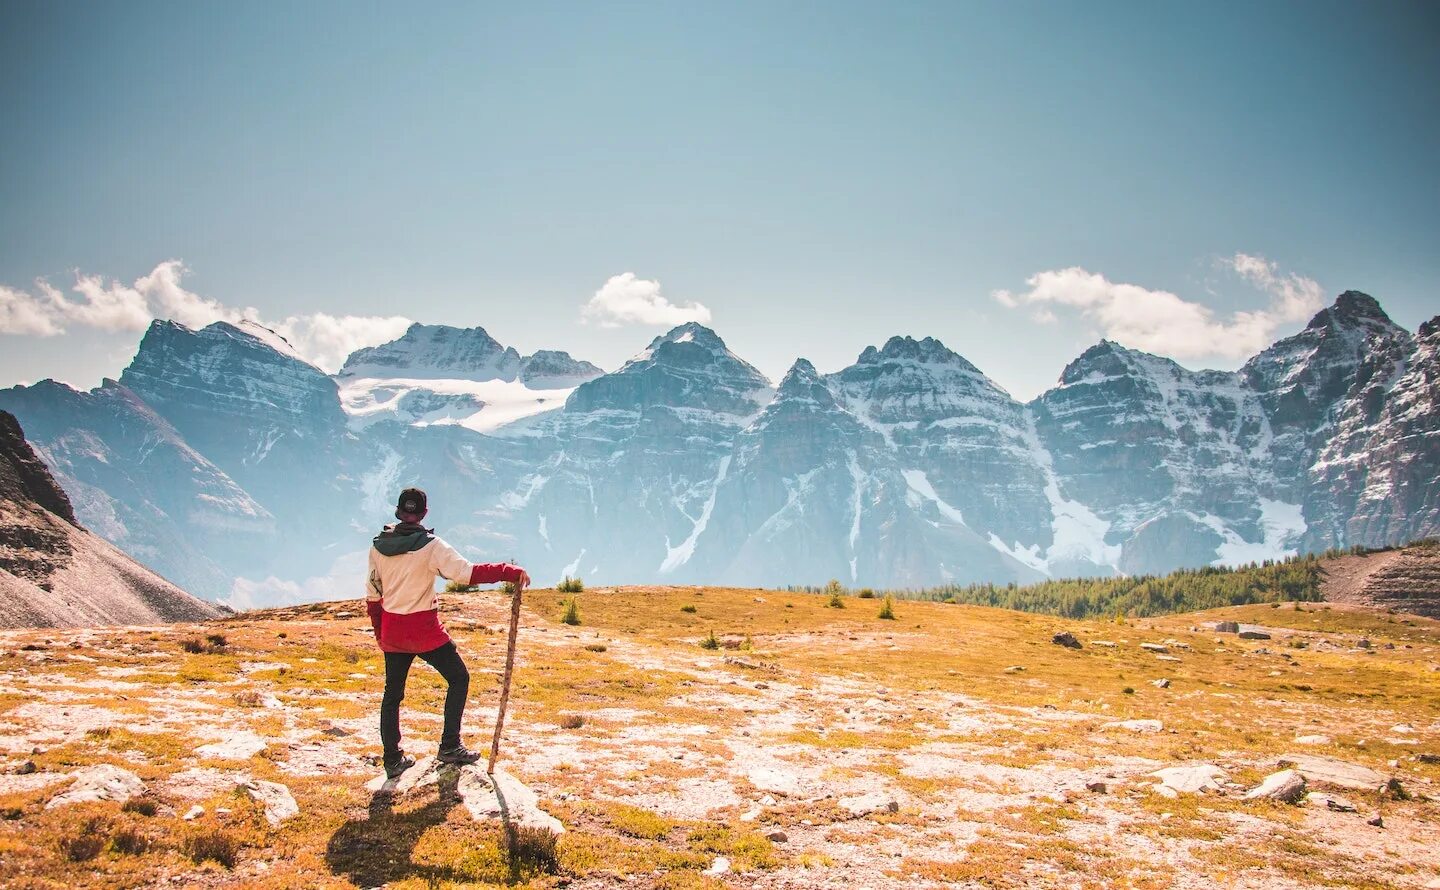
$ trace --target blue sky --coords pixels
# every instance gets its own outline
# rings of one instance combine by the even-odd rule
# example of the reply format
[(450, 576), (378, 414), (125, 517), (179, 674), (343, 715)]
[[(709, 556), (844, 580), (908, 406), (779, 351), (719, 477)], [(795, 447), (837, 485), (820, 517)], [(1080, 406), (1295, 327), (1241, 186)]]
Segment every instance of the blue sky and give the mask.
[(1250, 345), (1296, 331), (1315, 305), (1350, 287), (1369, 292), (1410, 329), (1440, 310), (1440, 6), (1421, 3), (735, 3), (437, 5), (144, 3), (87, 5), (9, 2), (0, 7), (0, 332), (0, 385), (52, 376), (88, 387), (125, 366), (149, 314), (201, 321), (246, 312), (284, 328), (320, 361), (393, 330), (399, 318), (484, 327), (517, 349), (562, 348), (612, 369), (676, 318), (705, 316), (735, 350), (777, 379), (797, 355), (833, 371), (892, 334), (935, 335), (1021, 397), (1033, 396), (1088, 344), (1105, 335), (1200, 366), (1236, 367)]

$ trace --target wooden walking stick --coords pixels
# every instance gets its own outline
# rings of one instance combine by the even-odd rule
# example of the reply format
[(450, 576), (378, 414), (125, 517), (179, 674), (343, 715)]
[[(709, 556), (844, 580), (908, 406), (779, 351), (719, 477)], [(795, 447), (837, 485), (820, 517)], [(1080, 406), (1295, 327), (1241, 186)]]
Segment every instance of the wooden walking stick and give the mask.
[(519, 584), (513, 584), (510, 625), (507, 646), (506, 659), (502, 683), (502, 688), (487, 769), (487, 774), (493, 776), (498, 755), (507, 705), (510, 692), (519, 624), (522, 588)]

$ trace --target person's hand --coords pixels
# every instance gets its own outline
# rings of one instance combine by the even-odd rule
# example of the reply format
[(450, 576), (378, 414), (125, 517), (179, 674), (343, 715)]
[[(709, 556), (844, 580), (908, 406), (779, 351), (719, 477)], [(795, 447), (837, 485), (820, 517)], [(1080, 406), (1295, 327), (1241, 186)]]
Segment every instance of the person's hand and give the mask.
[(521, 569), (519, 578), (516, 584), (518, 590), (523, 590), (529, 587), (531, 582), (530, 576), (528, 574), (524, 569)]

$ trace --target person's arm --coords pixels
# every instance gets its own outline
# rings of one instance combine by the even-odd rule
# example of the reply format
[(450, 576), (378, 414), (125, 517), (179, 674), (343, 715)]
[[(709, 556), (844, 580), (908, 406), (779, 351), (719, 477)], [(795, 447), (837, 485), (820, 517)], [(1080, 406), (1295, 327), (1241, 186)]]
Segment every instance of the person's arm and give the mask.
[(383, 611), (383, 594), (382, 585), (375, 559), (375, 554), (373, 549), (369, 555), (368, 578), (366, 586), (366, 604), (367, 614), (371, 622), (373, 631), (378, 639), (380, 633), (381, 618)]
[(504, 563), (471, 564), (445, 541), (437, 538), (433, 547), (433, 565), (437, 573), (448, 580), (473, 585), (507, 582), (523, 585), (528, 584), (528, 576), (522, 567)]

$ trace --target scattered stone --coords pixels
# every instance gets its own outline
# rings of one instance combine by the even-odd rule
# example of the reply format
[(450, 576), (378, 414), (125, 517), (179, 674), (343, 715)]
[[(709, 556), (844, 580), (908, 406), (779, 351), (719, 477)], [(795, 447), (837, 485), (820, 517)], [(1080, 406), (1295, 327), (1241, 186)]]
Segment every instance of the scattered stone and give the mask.
[(1151, 681), (1152, 686), (1163, 689), (1167, 688), (1171, 685), (1169, 678), (1162, 678)]
[(1286, 769), (1267, 776), (1260, 785), (1245, 794), (1247, 800), (1267, 799), (1293, 803), (1297, 802), (1305, 795), (1306, 785), (1304, 775), (1293, 769)]
[(788, 835), (782, 830), (777, 829), (767, 833), (766, 838), (772, 842), (777, 843), (786, 843), (788, 840)]
[(1116, 642), (1105, 640), (1092, 640), (1089, 645), (1106, 648), (1116, 648)]
[(1363, 638), (1356, 643), (1357, 648), (1364, 649), (1370, 649), (1372, 646), (1371, 640)]
[(1430, 764), (1435, 764), (1440, 763), (1440, 754), (1426, 752), (1415, 755), (1420, 762)]
[(703, 871), (702, 874), (708, 876), (718, 876), (728, 873), (730, 869), (730, 862), (726, 857), (718, 856), (709, 868)]
[(1410, 734), (1415, 732), (1414, 728), (1411, 725), (1402, 723), (1391, 728), (1391, 732), (1399, 734)]
[(762, 812), (761, 808), (757, 806), (740, 815), (740, 821), (745, 822), (752, 822), (758, 819)]
[(70, 775), (74, 780), (68, 789), (50, 800), (45, 809), (71, 804), (101, 801), (112, 801), (123, 803), (144, 791), (143, 781), (134, 773), (109, 764), (99, 764), (80, 769)]
[(1376, 827), (1384, 828), (1384, 823), (1382, 815), (1377, 812), (1374, 816), (1367, 820), (1367, 824)]
[(1271, 635), (1263, 631), (1255, 630), (1243, 630), (1238, 632), (1239, 638), (1250, 640), (1267, 640), (1271, 639)]
[(1092, 781), (1086, 783), (1086, 790), (1093, 793), (1104, 794), (1108, 793), (1108, 784), (1102, 781)]
[(1164, 653), (1169, 651), (1169, 647), (1163, 644), (1155, 643), (1141, 643), (1140, 646), (1143, 650), (1160, 653)]
[(20, 775), (29, 775), (34, 773), (38, 770), (36, 764), (31, 760), (27, 760), (20, 765), (15, 771), (15, 774)]
[(1160, 782), (1156, 789), (1164, 788), (1177, 793), (1196, 793), (1219, 792), (1221, 787), (1218, 781), (1226, 776), (1225, 771), (1212, 764), (1200, 764), (1196, 765), (1168, 767), (1149, 774), (1153, 777), (1158, 778)]
[(1025, 671), (1027, 669), (1023, 666), (1016, 665), (1007, 667), (1004, 670), (1005, 673), (1016, 673)]
[(884, 812), (893, 813), (898, 811), (898, 803), (892, 796), (877, 791), (854, 796), (841, 798), (837, 803), (840, 809), (844, 811), (852, 818), (860, 818), (878, 812)]
[(1154, 719), (1137, 719), (1133, 720), (1118, 721), (1105, 724), (1103, 728), (1117, 728), (1139, 733), (1153, 733), (1160, 732), (1163, 728), (1161, 721)]
[(1306, 801), (1309, 806), (1321, 807), (1338, 812), (1357, 812), (1356, 806), (1345, 799), (1321, 792), (1311, 792), (1306, 795)]
[(1295, 739), (1296, 743), (1310, 745), (1324, 745), (1332, 743), (1329, 736), (1317, 734), (1299, 736)]
[(1367, 767), (1328, 757), (1293, 753), (1283, 755), (1277, 761), (1280, 768), (1292, 768), (1300, 772), (1310, 783), (1331, 786), (1354, 791), (1374, 791), (1386, 784), (1389, 777)]
[(263, 804), (265, 817), (270, 826), (277, 826), (287, 819), (294, 817), (299, 813), (298, 805), (288, 788), (283, 784), (262, 780), (253, 779), (239, 785), (252, 797)]
[(183, 820), (188, 821), (192, 821), (205, 813), (204, 807), (197, 804), (192, 806), (182, 817)]
[(1160, 654), (1155, 656), (1157, 660), (1171, 662), (1181, 662), (1180, 658), (1172, 655)]
[(1072, 632), (1065, 631), (1055, 633), (1052, 638), (1052, 643), (1073, 649), (1081, 649), (1082, 645)]
[(348, 611), (339, 611), (334, 614), (334, 618), (339, 619), (348, 619), (356, 617), (355, 613)]

